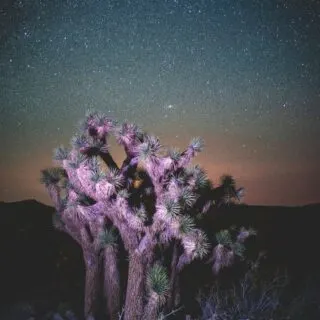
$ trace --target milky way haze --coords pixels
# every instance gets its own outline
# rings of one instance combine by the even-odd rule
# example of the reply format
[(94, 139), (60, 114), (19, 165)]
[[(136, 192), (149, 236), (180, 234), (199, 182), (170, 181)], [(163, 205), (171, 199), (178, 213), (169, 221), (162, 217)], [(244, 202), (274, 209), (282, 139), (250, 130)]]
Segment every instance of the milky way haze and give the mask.
[[(257, 1), (161, 0), (157, 1), (85, 0), (28, 0), (8, 1), (0, 3), (0, 131), (2, 143), (0, 158), (1, 187), (0, 200), (11, 201), (34, 198), (46, 203), (51, 203), (43, 187), (39, 182), (40, 170), (52, 165), (52, 149), (62, 144), (68, 145), (76, 125), (88, 109), (99, 110), (121, 122), (126, 119), (159, 136), (163, 144), (184, 148), (193, 136), (204, 137), (206, 150), (196, 159), (216, 184), (223, 173), (233, 174), (239, 186), (246, 187), (245, 202), (249, 204), (269, 204), (296, 205), (319, 202), (320, 154), (320, 1)], [(116, 158), (120, 161), (123, 154), (115, 147)]]

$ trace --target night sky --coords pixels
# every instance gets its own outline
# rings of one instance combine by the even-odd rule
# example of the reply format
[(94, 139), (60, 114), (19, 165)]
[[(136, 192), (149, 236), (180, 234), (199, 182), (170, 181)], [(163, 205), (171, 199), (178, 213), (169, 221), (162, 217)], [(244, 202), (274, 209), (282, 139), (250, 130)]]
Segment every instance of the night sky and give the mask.
[[(40, 170), (52, 165), (52, 150), (61, 144), (68, 145), (78, 123), (89, 108), (101, 111), (121, 122), (127, 119), (159, 137), (163, 144), (184, 148), (192, 137), (201, 136), (205, 141), (205, 150), (194, 160), (203, 166), (215, 184), (223, 173), (232, 173), (238, 185), (246, 188), (244, 203), (270, 205), (299, 205), (320, 202), (320, 142), (320, 1), (234, 0), (211, 1), (207, 0), (22, 0), (14, 1), (2, 0), (0, 6), (0, 126), (1, 147), (0, 156), (0, 201), (13, 201), (32, 198), (51, 205), (46, 189), (39, 182)], [(113, 144), (117, 161), (122, 160), (123, 153)]]

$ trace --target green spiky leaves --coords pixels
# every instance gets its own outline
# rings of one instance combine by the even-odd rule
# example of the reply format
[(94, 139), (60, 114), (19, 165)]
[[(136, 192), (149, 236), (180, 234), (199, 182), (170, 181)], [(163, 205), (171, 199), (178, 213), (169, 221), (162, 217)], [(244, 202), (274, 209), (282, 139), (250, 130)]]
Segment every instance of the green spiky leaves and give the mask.
[(74, 169), (78, 169), (82, 163), (83, 165), (83, 163), (89, 159), (84, 155), (81, 153), (77, 153), (75, 157), (74, 161), (69, 162), (68, 164), (70, 167)]
[(72, 137), (70, 144), (75, 148), (78, 149), (87, 148), (89, 146), (89, 142), (88, 137), (84, 134), (76, 134), (76, 135)]
[(65, 172), (63, 168), (58, 167), (55, 167), (51, 168), (45, 169), (41, 171), (40, 182), (41, 183), (47, 186), (54, 185), (58, 183), (59, 183), (60, 180), (65, 177)]
[(208, 253), (210, 249), (210, 246), (207, 235), (203, 232), (203, 231), (197, 230), (197, 239), (195, 253), (195, 258), (203, 259)]
[(229, 230), (222, 230), (216, 234), (216, 237), (218, 244), (223, 246), (226, 250), (230, 250), (235, 255), (239, 256), (240, 258), (244, 258), (245, 247), (244, 244), (245, 239), (252, 235), (254, 235), (257, 233), (252, 228), (248, 229), (246, 229), (242, 227), (238, 233), (237, 235), (236, 233), (236, 229), (235, 227), (231, 227), (232, 235)]
[(158, 296), (164, 297), (167, 295), (169, 288), (169, 282), (167, 274), (165, 269), (162, 265), (155, 264), (151, 269), (148, 274), (147, 277), (147, 285), (150, 291), (152, 292), (152, 291), (158, 294)]
[(125, 144), (125, 145), (131, 142), (131, 143), (137, 140), (142, 141), (144, 133), (143, 132), (137, 125), (128, 123), (129, 122), (124, 122), (122, 125), (115, 130), (114, 131), (115, 136), (119, 144)]
[(245, 247), (242, 243), (238, 242), (234, 242), (231, 246), (231, 249), (235, 255), (239, 256), (240, 258), (244, 258), (245, 248)]
[(182, 215), (180, 219), (180, 231), (182, 234), (186, 234), (193, 231), (195, 227), (195, 223), (193, 218), (191, 216), (187, 215)]
[(118, 237), (114, 228), (112, 226), (110, 229), (106, 229), (102, 232), (99, 235), (99, 242), (101, 247), (103, 248), (107, 246), (114, 246), (117, 244), (118, 238)]
[(203, 150), (204, 146), (204, 141), (203, 139), (199, 137), (196, 137), (192, 139), (190, 143), (190, 147), (196, 152), (201, 152)]
[(96, 139), (92, 139), (90, 146), (91, 150), (95, 150), (97, 153), (97, 151), (105, 154), (109, 152), (109, 148), (108, 144), (102, 141), (103, 140)]
[(209, 180), (205, 172), (201, 169), (199, 165), (195, 165), (195, 166), (188, 167), (186, 170), (186, 173), (189, 177), (189, 181), (192, 182), (192, 183), (196, 189), (200, 189), (205, 187), (209, 184)]
[(181, 158), (181, 154), (179, 150), (180, 149), (174, 148), (170, 148), (168, 151), (168, 155), (171, 159), (175, 161), (179, 161)]
[(165, 209), (168, 216), (173, 218), (177, 217), (180, 213), (181, 209), (181, 207), (178, 202), (175, 201), (171, 199), (166, 199), (164, 202)]
[(187, 179), (187, 178), (186, 174), (185, 174), (181, 172), (177, 173), (179, 174), (174, 173), (173, 175), (172, 173), (171, 179), (172, 179), (180, 186), (184, 185), (186, 183)]
[(247, 238), (253, 235), (256, 235), (257, 233), (255, 229), (251, 228), (247, 229), (243, 227), (242, 226), (237, 237), (237, 241), (241, 243), (244, 243)]
[(100, 163), (98, 157), (92, 156), (94, 157), (91, 157), (89, 161), (88, 161), (90, 169), (92, 172), (91, 180), (96, 183), (104, 179), (105, 178), (105, 174), (102, 170), (100, 166)]
[(92, 172), (91, 180), (96, 183), (101, 182), (99, 181), (105, 180), (110, 184), (114, 186), (117, 190), (118, 189), (123, 186), (123, 178), (119, 170), (115, 168), (111, 168), (106, 172), (102, 169), (101, 164), (98, 157), (92, 157), (89, 162), (90, 164), (90, 168)]
[(154, 136), (147, 136), (144, 143), (141, 144), (139, 148), (139, 155), (142, 160), (145, 160), (153, 156), (156, 156), (157, 152), (159, 152), (161, 148), (162, 147), (158, 138)]
[(61, 146), (55, 149), (54, 150), (53, 155), (53, 159), (57, 161), (60, 161), (67, 160), (69, 155), (69, 150), (63, 146)]
[(123, 183), (123, 179), (118, 169), (115, 169), (111, 168), (105, 175), (106, 180), (112, 185), (116, 188), (118, 188), (122, 187)]
[(216, 234), (216, 239), (218, 243), (224, 246), (231, 246), (233, 242), (232, 241), (231, 235), (229, 231), (225, 229), (220, 231)]
[(184, 248), (185, 261), (183, 263), (183, 258), (181, 262), (182, 264), (189, 263), (194, 259), (199, 258), (201, 259), (208, 254), (210, 247), (207, 236), (202, 230), (198, 229), (195, 229), (180, 238)]
[(201, 170), (198, 170), (196, 175), (195, 176), (195, 184), (198, 189), (206, 187), (209, 183), (209, 182), (208, 178), (205, 172)]
[(70, 142), (71, 146), (78, 150), (82, 152), (89, 152), (89, 150), (93, 153), (100, 153), (98, 152), (104, 153), (108, 153), (109, 151), (109, 147), (107, 143), (103, 140), (101, 140), (98, 138), (94, 136), (89, 136), (85, 134), (76, 134), (71, 140)]
[(185, 188), (186, 189), (183, 189), (181, 194), (180, 199), (184, 205), (188, 207), (192, 207), (196, 201), (197, 199), (197, 195), (189, 189)]
[(86, 116), (84, 121), (81, 122), (79, 128), (84, 131), (89, 130), (92, 128), (95, 128), (104, 126), (108, 128), (109, 130), (113, 128), (115, 126), (115, 122), (111, 119), (107, 117), (99, 112), (92, 109), (86, 112)]
[(231, 175), (225, 174), (220, 177), (220, 184), (226, 188), (235, 188), (235, 184), (236, 186), (235, 180)]

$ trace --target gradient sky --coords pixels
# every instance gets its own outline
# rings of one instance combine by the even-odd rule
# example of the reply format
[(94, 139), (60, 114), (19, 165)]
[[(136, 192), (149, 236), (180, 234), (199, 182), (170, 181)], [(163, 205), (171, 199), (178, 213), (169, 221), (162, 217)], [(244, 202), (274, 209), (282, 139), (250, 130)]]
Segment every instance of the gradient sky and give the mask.
[[(62, 144), (68, 145), (76, 125), (90, 108), (102, 111), (119, 121), (128, 120), (159, 136), (163, 144), (184, 148), (193, 136), (204, 137), (206, 148), (194, 162), (202, 165), (215, 183), (223, 173), (233, 174), (239, 186), (246, 188), (245, 202), (249, 204), (296, 205), (320, 202), (320, 142), (320, 2), (316, 0), (295, 1), (273, 0), (216, 0), (144, 0), (3, 0), (0, 5), (0, 133), (2, 145), (0, 153), (0, 201), (13, 201), (31, 198), (51, 204), (44, 188), (39, 182), (40, 170), (52, 165), (52, 149)], [(116, 160), (120, 161), (123, 155), (115, 145)]]

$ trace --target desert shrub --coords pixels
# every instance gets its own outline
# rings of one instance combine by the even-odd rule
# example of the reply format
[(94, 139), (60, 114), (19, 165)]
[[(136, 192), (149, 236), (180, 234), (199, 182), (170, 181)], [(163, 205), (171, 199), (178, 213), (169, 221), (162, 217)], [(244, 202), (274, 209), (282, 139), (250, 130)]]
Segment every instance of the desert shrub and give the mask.
[(292, 293), (290, 282), (290, 278), (285, 271), (276, 271), (272, 273), (266, 273), (261, 271), (258, 263), (251, 263), (249, 268), (239, 280), (228, 286), (224, 286), (217, 282), (208, 295), (204, 295), (200, 291), (197, 297), (202, 310), (201, 320), (281, 320), (288, 319), (292, 320), (305, 319), (313, 320), (320, 318), (319, 298), (317, 286), (310, 278), (304, 287), (297, 293)]

